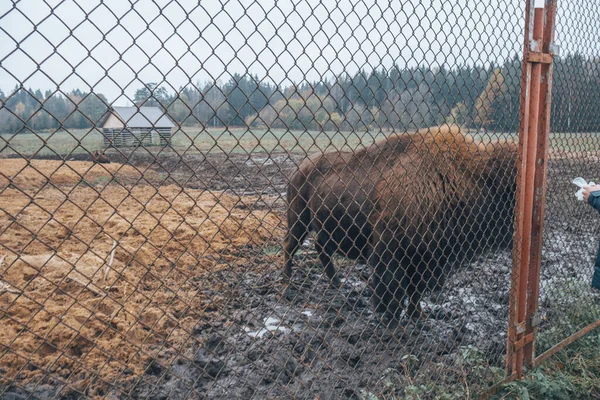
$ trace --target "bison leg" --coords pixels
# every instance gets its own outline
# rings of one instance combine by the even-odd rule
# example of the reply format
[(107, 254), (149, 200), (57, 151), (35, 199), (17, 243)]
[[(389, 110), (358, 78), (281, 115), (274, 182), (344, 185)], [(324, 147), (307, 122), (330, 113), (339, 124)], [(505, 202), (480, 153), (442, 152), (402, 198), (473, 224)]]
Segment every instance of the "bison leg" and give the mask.
[(391, 242), (380, 240), (376, 245), (368, 261), (369, 265), (373, 268), (373, 274), (371, 278), (371, 285), (373, 292), (371, 299), (371, 304), (375, 311), (380, 312), (384, 312), (391, 318), (397, 318), (404, 298), (404, 292), (399, 279), (395, 276), (399, 266), (399, 260), (391, 249), (397, 247)]
[(292, 226), (288, 231), (285, 237), (285, 241), (283, 245), (284, 264), (283, 269), (283, 274), (290, 279), (292, 275), (292, 260), (298, 249), (308, 234), (308, 228), (300, 218), (294, 222)]
[(315, 247), (319, 255), (319, 259), (324, 269), (327, 276), (330, 280), (333, 285), (337, 287), (341, 286), (341, 282), (339, 278), (336, 274), (335, 267), (330, 256), (334, 253), (329, 251), (328, 244), (331, 239), (328, 234), (324, 233), (321, 231), (317, 237)]
[(412, 281), (408, 284), (407, 289), (407, 294), (409, 298), (409, 303), (406, 312), (406, 314), (409, 318), (416, 319), (420, 318), (422, 315), (422, 309), (420, 303), (423, 293), (426, 289), (427, 283), (423, 281), (423, 277), (417, 272), (416, 276), (412, 276)]
[(443, 270), (447, 264), (447, 260), (441, 251), (429, 252), (420, 253), (416, 258), (420, 260), (416, 265), (412, 265), (407, 271), (408, 284), (407, 285), (407, 294), (409, 298), (409, 304), (407, 310), (407, 316), (414, 319), (421, 317), (423, 314), (420, 304), (423, 294), (426, 290), (435, 289), (440, 289), (444, 282), (444, 275)]
[(304, 209), (299, 215), (293, 210), (288, 210), (288, 230), (284, 242), (284, 262), (283, 273), (286, 278), (291, 278), (292, 272), (293, 257), (309, 232), (310, 211), (308, 209)]

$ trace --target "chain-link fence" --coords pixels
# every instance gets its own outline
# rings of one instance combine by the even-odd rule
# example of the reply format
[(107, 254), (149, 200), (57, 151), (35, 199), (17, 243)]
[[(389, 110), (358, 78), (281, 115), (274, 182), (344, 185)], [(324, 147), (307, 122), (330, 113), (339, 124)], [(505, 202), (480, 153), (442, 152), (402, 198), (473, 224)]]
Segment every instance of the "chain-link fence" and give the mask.
[[(32, 0), (0, 4), (0, 264), (0, 395), (15, 398), (105, 397), (110, 398), (470, 398), (505, 378), (511, 273), (525, 14), (525, 1), (396, 3), (384, 4), (369, 0), (341, 2), (305, 1), (192, 2), (188, 1), (86, 2)], [(596, 50), (587, 39), (593, 33), (573, 28), (584, 22), (592, 30), (595, 15), (583, 5), (569, 4), (557, 15), (565, 56), (555, 59), (551, 152), (541, 289), (539, 350), (545, 350), (597, 318), (589, 283), (594, 242), (588, 239), (587, 208), (574, 200), (573, 177), (594, 178)]]
[(548, 186), (540, 285), (539, 312), (540, 327), (536, 346), (538, 355), (600, 319), (597, 291), (591, 289), (594, 260), (598, 249), (597, 230), (592, 208), (574, 199), (573, 193), (577, 188), (572, 181), (577, 177), (583, 177), (589, 182), (598, 181), (597, 160), (600, 143), (597, 124), (598, 101), (596, 87), (599, 77), (597, 50), (591, 35), (598, 23), (598, 13), (593, 2), (572, 3), (559, 3), (556, 31), (560, 42), (562, 55), (554, 61), (551, 133), (549, 141), (550, 160), (548, 167)]

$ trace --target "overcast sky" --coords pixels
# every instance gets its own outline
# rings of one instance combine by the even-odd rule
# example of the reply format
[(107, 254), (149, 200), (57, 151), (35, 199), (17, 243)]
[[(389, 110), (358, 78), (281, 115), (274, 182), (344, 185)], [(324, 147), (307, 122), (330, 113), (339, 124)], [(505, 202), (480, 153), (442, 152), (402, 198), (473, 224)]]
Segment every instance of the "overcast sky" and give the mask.
[[(499, 62), (521, 51), (524, 2), (515, 0), (393, 1), (321, 0), (285, 1), (265, 0), (221, 2), (217, 0), (135, 1), (116, 0), (94, 1), (22, 0), (18, 1), (0, 0), (0, 89), (9, 94), (17, 83), (31, 88), (94, 91), (101, 93), (117, 105), (126, 105), (143, 82), (158, 82), (171, 90), (193, 83), (216, 79), (225, 83), (233, 73), (247, 71), (278, 84), (307, 80), (312, 81), (343, 72), (353, 73), (360, 69), (423, 64), (431, 66)], [(583, 46), (593, 52), (598, 46), (598, 30), (579, 24), (581, 18), (598, 19), (598, 8), (591, 8), (577, 18), (571, 17), (562, 24), (579, 25), (595, 44)]]

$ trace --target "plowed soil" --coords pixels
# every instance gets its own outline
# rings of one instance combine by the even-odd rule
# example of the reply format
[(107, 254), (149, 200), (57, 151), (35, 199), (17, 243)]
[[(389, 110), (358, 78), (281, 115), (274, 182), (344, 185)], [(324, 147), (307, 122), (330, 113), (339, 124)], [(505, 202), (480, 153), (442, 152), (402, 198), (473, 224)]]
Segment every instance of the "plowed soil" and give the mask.
[(152, 360), (160, 356), (164, 363), (185, 352), (194, 340), (193, 329), (205, 310), (218, 308), (219, 296), (205, 296), (206, 291), (217, 292), (220, 284), (210, 277), (218, 270), (245, 263), (244, 254), (230, 255), (239, 249), (261, 246), (279, 236), (282, 225), (278, 215), (268, 211), (250, 209), (256, 198), (243, 198), (217, 191), (183, 189), (177, 186), (155, 187), (138, 183), (144, 176), (136, 167), (112, 163), (104, 165), (75, 161), (65, 163), (48, 160), (14, 160), (0, 160), (0, 256), (3, 260), (0, 270), (0, 385), (16, 382), (32, 387), (49, 373), (90, 395), (102, 395), (102, 387), (143, 373), (152, 366)]

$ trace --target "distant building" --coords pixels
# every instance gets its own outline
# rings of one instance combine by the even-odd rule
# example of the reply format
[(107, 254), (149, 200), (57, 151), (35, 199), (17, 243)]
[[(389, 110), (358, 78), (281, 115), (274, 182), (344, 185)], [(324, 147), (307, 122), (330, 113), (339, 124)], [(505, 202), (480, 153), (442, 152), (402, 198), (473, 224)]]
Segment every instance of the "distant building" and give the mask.
[(104, 143), (105, 147), (140, 146), (150, 146), (158, 144), (165, 146), (171, 144), (172, 129), (175, 125), (165, 113), (159, 107), (116, 107), (112, 107), (107, 113), (102, 128), (104, 136)]

